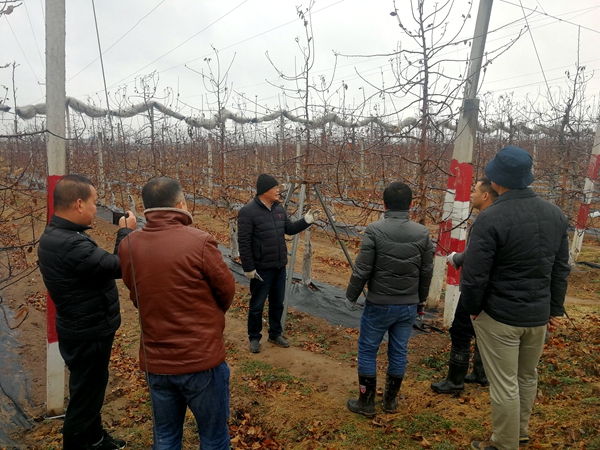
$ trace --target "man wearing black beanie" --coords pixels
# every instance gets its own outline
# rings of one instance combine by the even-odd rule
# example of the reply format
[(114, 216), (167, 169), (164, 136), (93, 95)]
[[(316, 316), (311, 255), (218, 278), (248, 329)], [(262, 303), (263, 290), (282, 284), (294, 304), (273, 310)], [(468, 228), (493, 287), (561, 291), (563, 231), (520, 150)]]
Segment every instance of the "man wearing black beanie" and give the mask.
[(269, 300), (269, 333), (268, 341), (283, 348), (290, 347), (283, 335), (281, 320), (284, 308), (284, 302), (287, 256), (287, 248), (284, 235), (294, 235), (308, 228), (321, 215), (319, 210), (309, 210), (302, 219), (293, 222), (288, 218), (285, 210), (279, 201), (279, 189), (278, 182), (273, 176), (263, 173), (257, 178), (256, 196), (238, 212), (238, 236), (241, 261), (246, 277), (250, 279), (250, 289), (251, 295), (248, 319), (248, 333), (251, 353), (259, 353), (262, 327), (262, 315), (267, 296)]

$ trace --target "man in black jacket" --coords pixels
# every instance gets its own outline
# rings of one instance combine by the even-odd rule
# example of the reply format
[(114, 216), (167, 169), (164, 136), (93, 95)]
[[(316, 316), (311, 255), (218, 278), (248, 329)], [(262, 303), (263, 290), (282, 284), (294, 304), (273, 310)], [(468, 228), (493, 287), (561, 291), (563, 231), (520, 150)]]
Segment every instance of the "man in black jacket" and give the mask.
[(358, 352), (359, 399), (348, 399), (347, 406), (350, 411), (370, 417), (375, 415), (375, 399), (377, 372), (376, 360), (379, 348), (386, 332), (388, 333), (388, 365), (382, 409), (390, 413), (396, 412), (397, 397), (405, 372), (407, 360), (407, 347), (413, 324), (417, 314), (418, 305), (426, 301), (433, 273), (433, 256), (434, 250), (427, 227), (410, 220), (409, 211), (412, 201), (412, 191), (405, 183), (393, 182), (385, 188), (383, 195), (385, 211), (383, 219), (370, 224), (366, 227), (358, 256), (346, 292), (346, 307), (351, 310), (356, 308), (356, 302), (366, 284), (368, 288), (365, 306), (361, 319)]
[[(100, 413), (108, 380), (108, 367), (114, 335), (121, 322), (119, 301), (115, 278), (121, 278), (119, 257), (98, 247), (94, 240), (84, 232), (89, 229), (95, 215), (98, 196), (94, 187), (88, 179), (79, 175), (67, 175), (57, 183), (53, 195), (55, 212), (41, 237), (38, 250), (39, 266), (45, 284), (56, 308), (56, 328), (60, 353), (70, 371), (69, 384), (70, 400), (66, 411), (63, 429), (63, 450), (118, 449), (125, 447), (125, 441), (111, 437), (103, 428)], [(130, 232), (136, 228), (136, 217), (129, 210), (126, 217), (120, 219), (114, 254), (120, 241)]]
[(462, 273), (462, 295), (465, 307), (471, 315), (490, 388), (493, 433), (489, 441), (473, 441), (473, 449), (489, 449), (516, 450), (520, 443), (528, 442), (528, 424), (537, 391), (537, 375), (536, 368), (543, 350), (546, 329), (560, 324), (559, 317), (563, 315), (568, 276), (570, 272), (567, 227), (568, 223), (562, 211), (555, 205), (537, 196), (529, 186), (534, 180), (531, 156), (523, 149), (511, 146), (502, 149), (485, 167), (485, 173), (500, 197), (477, 217), (477, 225), (471, 232)]
[(308, 228), (319, 216), (320, 210), (309, 210), (302, 219), (292, 222), (287, 216), (286, 212), (279, 201), (279, 188), (277, 180), (268, 174), (260, 174), (257, 180), (257, 195), (238, 212), (238, 234), (240, 257), (246, 277), (250, 279), (250, 289), (251, 295), (248, 319), (248, 332), (251, 353), (259, 353), (262, 327), (262, 315), (267, 296), (269, 300), (269, 342), (284, 348), (290, 347), (283, 335), (281, 323), (284, 306), (284, 302), (287, 256), (287, 248), (284, 235), (294, 235)]

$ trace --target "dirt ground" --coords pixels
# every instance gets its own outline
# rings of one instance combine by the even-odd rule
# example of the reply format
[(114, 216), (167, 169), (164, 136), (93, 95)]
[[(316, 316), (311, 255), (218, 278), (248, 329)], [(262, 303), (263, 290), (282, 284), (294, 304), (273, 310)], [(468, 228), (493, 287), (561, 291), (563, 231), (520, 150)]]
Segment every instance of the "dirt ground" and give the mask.
[[(225, 334), (231, 371), (232, 448), (355, 448), (427, 448), (442, 449), (465, 448), (472, 438), (488, 437), (491, 419), (487, 388), (469, 385), (461, 397), (435, 395), (428, 387), (431, 381), (444, 375), (449, 343), (448, 333), (429, 332), (412, 337), (409, 350), (409, 367), (402, 391), (403, 398), (398, 415), (377, 415), (375, 420), (355, 417), (344, 408), (347, 398), (356, 395), (356, 358), (358, 330), (332, 326), (325, 321), (291, 309), (288, 316), (286, 334), (292, 346), (283, 350), (263, 340), (260, 354), (249, 354), (246, 330), (247, 287), (238, 284), (235, 303), (228, 313)], [(45, 420), (45, 368), (46, 364), (45, 329), (45, 290), (39, 272), (35, 271), (28, 277), (4, 289), (2, 293), (3, 302), (16, 314), (7, 320), (16, 331), (21, 346), (19, 352), (30, 386), (30, 401), (22, 403), (34, 427), (29, 430), (10, 430), (11, 437), (24, 449), (60, 449), (62, 420)], [(119, 280), (123, 321), (116, 338), (111, 364), (111, 376), (103, 412), (104, 424), (114, 434), (128, 440), (128, 448), (145, 449), (151, 446), (151, 416), (144, 377), (137, 364), (139, 330), (136, 311), (129, 300), (128, 291)], [(327, 233), (312, 233), (315, 256), (313, 279), (344, 288), (351, 272), (341, 250)], [(537, 448), (596, 448), (587, 425), (574, 425), (565, 431), (565, 424), (555, 419), (554, 426), (563, 434), (546, 432), (550, 415), (532, 418), (532, 443), (537, 436)], [(584, 317), (597, 313), (600, 302), (597, 288), (598, 271), (577, 269), (573, 272), (568, 304), (575, 305), (571, 315)], [(97, 218), (91, 234), (101, 247), (112, 250), (117, 227)], [(225, 226), (212, 219), (209, 211), (200, 211), (196, 218), (197, 225), (213, 233), (223, 244), (229, 235)], [(192, 420), (188, 420), (184, 448), (198, 448)], [(600, 383), (598, 378), (583, 379), (595, 387), (596, 397), (600, 397)], [(349, 242), (352, 257), (357, 252), (358, 244)], [(598, 406), (597, 398), (580, 409)], [(385, 354), (378, 366), (385, 373)], [(572, 427), (575, 431), (572, 438), (563, 437)], [(413, 430), (417, 417), (424, 423)], [(441, 319), (432, 323), (441, 327)], [(301, 255), (296, 270), (300, 271)], [(36, 260), (35, 251), (29, 257)]]

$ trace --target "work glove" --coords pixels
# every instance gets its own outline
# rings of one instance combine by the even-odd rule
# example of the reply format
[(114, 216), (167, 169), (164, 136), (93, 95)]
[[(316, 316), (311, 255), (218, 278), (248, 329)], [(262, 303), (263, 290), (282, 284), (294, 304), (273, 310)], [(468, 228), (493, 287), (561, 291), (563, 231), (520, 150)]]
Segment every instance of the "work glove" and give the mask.
[(311, 224), (318, 220), (322, 212), (318, 209), (309, 209), (307, 213), (306, 213), (304, 217), (305, 221), (309, 224)]
[(245, 276), (249, 279), (254, 279), (256, 276), (256, 270), (253, 270), (249, 272), (245, 272)]
[(423, 302), (424, 303), (419, 303), (417, 306), (417, 315), (426, 315), (425, 308), (425, 303)]
[(346, 298), (344, 303), (346, 307), (349, 311), (353, 311), (357, 310), (358, 307), (356, 301), (352, 301), (347, 298)]
[(447, 257), (447, 262), (451, 265), (456, 269), (458, 269), (458, 267), (454, 261), (454, 255), (457, 253), (455, 252), (451, 252)]

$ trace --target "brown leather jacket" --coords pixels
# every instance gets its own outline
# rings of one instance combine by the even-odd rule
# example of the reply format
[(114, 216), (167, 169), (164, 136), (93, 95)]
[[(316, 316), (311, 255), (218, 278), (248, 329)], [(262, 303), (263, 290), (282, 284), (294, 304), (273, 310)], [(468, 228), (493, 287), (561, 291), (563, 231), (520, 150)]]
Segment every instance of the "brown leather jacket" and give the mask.
[(147, 222), (143, 228), (133, 232), (119, 244), (119, 251), (124, 282), (130, 290), (130, 298), (139, 311), (144, 339), (140, 343), (140, 366), (142, 370), (155, 374), (184, 374), (204, 371), (215, 367), (225, 360), (225, 349), (223, 335), (225, 324), (225, 313), (232, 303), (235, 290), (235, 281), (218, 248), (216, 240), (209, 234), (201, 230), (191, 227), (192, 217), (187, 211), (171, 208), (153, 208), (145, 211)]

